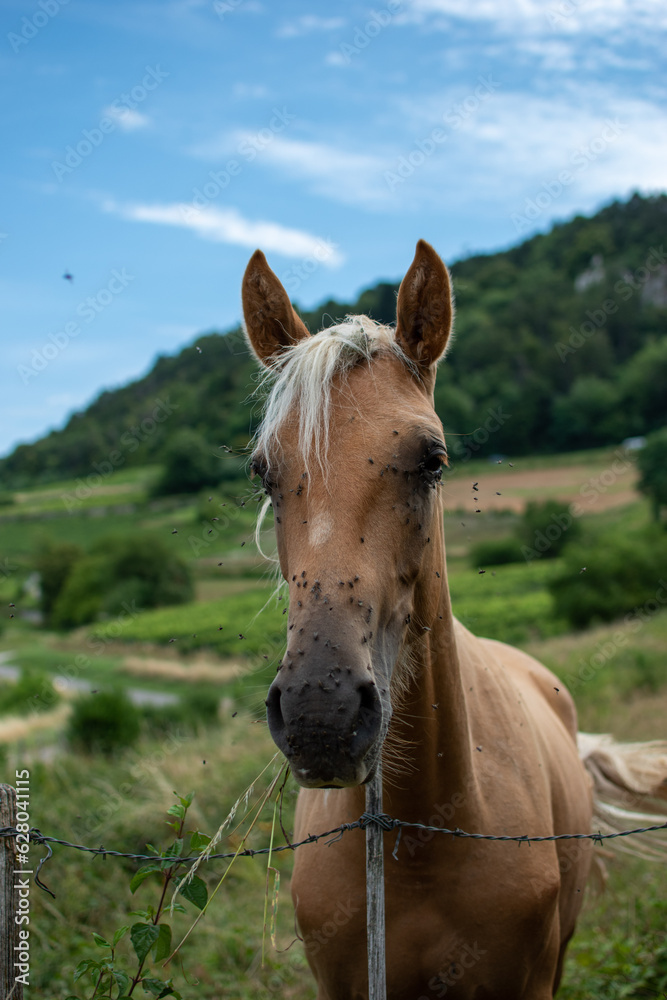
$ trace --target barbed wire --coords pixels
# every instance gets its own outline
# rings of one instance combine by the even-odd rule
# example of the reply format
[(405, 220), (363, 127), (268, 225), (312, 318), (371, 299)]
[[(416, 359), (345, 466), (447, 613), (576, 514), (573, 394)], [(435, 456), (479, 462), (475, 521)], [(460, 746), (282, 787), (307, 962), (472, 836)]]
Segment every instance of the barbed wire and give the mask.
[[(453, 829), (397, 819), (386, 814), (372, 814), (364, 812), (358, 820), (343, 824), (333, 829), (309, 836), (295, 843), (289, 841), (282, 845), (260, 848), (247, 848), (235, 851), (211, 854), (206, 857), (206, 861), (227, 860), (239, 857), (250, 857), (293, 850), (329, 838), (327, 846), (339, 841), (346, 832), (357, 829), (365, 830), (372, 824), (379, 826), (384, 832), (399, 831), (396, 843), (392, 853), (395, 858), (403, 829), (408, 828), (451, 836), (455, 838), (481, 841), (514, 842), (518, 844), (548, 842), (568, 840), (590, 840), (597, 844), (612, 839), (667, 830), (667, 822), (633, 829), (608, 833), (587, 833), (540, 835), (500, 835), (473, 833), (457, 828)], [(183, 857), (168, 858), (153, 854), (128, 853), (107, 848), (103, 845), (91, 847), (42, 834), (38, 828), (30, 828), (29, 835), (31, 842), (46, 847), (49, 853), (40, 861), (35, 874), (35, 881), (38, 886), (53, 895), (39, 879), (39, 873), (42, 867), (53, 855), (51, 844), (102, 857), (117, 857), (136, 861), (160, 862), (164, 865), (185, 865), (200, 860), (200, 854)], [(0, 831), (0, 838), (16, 837), (20, 832), (12, 827), (2, 827)]]

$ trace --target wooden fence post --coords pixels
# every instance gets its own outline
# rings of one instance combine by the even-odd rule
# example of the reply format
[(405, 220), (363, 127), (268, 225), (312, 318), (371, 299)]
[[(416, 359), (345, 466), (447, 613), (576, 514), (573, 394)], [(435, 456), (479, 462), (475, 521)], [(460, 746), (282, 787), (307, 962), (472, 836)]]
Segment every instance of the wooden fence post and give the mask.
[[(384, 832), (377, 824), (369, 824), (366, 829), (366, 882), (367, 904), (367, 938), (369, 993), (369, 1000), (386, 1000), (385, 916), (384, 869)], [(366, 785), (366, 813), (377, 815), (382, 814), (382, 769), (380, 760), (374, 777)]]
[[(15, 923), (16, 899), (14, 888), (16, 869), (20, 868), (16, 860), (17, 856), (16, 841), (14, 837), (1, 837), (0, 842), (0, 919), (2, 923), (0, 927), (0, 1000), (23, 1000), (23, 984), (16, 981), (14, 964), (17, 959), (16, 948), (19, 944), (19, 926)], [(0, 784), (0, 828), (8, 827), (15, 828), (17, 807), (15, 790), (11, 785)]]

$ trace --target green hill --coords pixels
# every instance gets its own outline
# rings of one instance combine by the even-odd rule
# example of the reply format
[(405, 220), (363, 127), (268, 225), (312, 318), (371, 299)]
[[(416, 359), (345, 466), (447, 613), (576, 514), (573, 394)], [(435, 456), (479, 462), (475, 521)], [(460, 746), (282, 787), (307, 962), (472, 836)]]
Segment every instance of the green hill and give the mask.
[[(667, 423), (667, 255), (662, 243), (667, 232), (667, 196), (633, 197), (625, 203), (614, 202), (591, 218), (577, 217), (504, 252), (470, 257), (451, 265), (457, 302), (456, 338), (439, 376), (436, 403), (454, 451), (464, 455), (553, 452), (613, 444), (628, 436), (644, 434)], [(84, 411), (74, 414), (63, 428), (30, 445), (21, 445), (0, 463), (5, 489), (113, 468), (164, 462), (171, 454), (208, 454), (209, 479), (224, 478), (234, 465), (209, 456), (222, 455), (221, 446), (244, 449), (257, 415), (248, 403), (255, 368), (239, 328), (229, 332), (205, 334), (175, 356), (160, 357), (148, 375), (120, 389), (104, 392)], [(349, 312), (365, 312), (382, 322), (393, 322), (397, 285), (382, 283), (368, 289), (353, 303), (327, 302), (302, 316), (313, 332)]]

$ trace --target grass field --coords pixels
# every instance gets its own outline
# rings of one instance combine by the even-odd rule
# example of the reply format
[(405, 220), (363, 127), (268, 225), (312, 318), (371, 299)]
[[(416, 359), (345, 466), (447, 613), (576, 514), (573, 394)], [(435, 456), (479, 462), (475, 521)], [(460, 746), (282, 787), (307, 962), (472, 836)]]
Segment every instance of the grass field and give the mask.
[[(270, 769), (255, 787), (255, 800), (278, 765), (270, 763), (276, 751), (263, 720), (263, 700), (283, 647), (284, 603), (272, 597), (273, 580), (251, 543), (255, 509), (247, 494), (149, 502), (147, 493), (155, 469), (116, 472), (87, 495), (77, 482), (24, 491), (0, 509), (0, 599), (17, 607), (0, 638), (3, 661), (50, 680), (67, 675), (95, 690), (111, 687), (187, 697), (195, 691), (215, 696), (221, 705), (216, 726), (166, 716), (161, 726), (147, 714), (139, 743), (108, 758), (71, 749), (64, 734), (74, 694), (62, 685), (62, 699), (38, 716), (0, 716), (0, 756), (6, 776), (27, 766), (31, 775), (31, 823), (45, 832), (74, 842), (142, 852), (147, 842), (166, 847), (170, 832), (164, 820), (175, 795), (197, 791), (191, 813), (192, 828), (214, 834), (240, 795), (268, 764)], [(455, 464), (445, 484), (451, 498), (445, 517), (450, 587), (455, 614), (472, 630), (520, 645), (551, 667), (575, 693), (582, 730), (611, 732), (624, 739), (664, 738), (667, 713), (667, 611), (656, 611), (635, 627), (619, 621), (575, 634), (554, 613), (547, 583), (560, 568), (556, 559), (480, 569), (469, 564), (470, 545), (508, 535), (516, 528), (519, 504), (553, 494), (575, 503), (592, 480), (599, 481), (598, 498), (582, 515), (590, 532), (634, 528), (647, 520), (647, 505), (632, 492), (631, 472), (625, 469), (602, 491), (602, 478), (615, 460), (613, 450), (592, 453), (503, 464), (501, 489), (498, 470), (482, 462)], [(66, 632), (49, 632), (34, 621), (35, 591), (24, 591), (36, 550), (48, 539), (75, 541), (86, 549), (105, 534), (145, 531), (163, 538), (193, 567), (197, 599), (177, 607), (148, 610)], [(266, 960), (261, 964), (267, 860), (238, 859), (192, 937), (172, 971), (183, 997), (216, 1000), (225, 995), (246, 1000), (283, 996), (300, 1000), (316, 995), (295, 933), (289, 891), (290, 852), (271, 860), (282, 874), (277, 921), (277, 951), (266, 941)], [(568, 1000), (610, 1000), (667, 995), (665, 870), (632, 858), (612, 857), (606, 892), (589, 892), (559, 995)], [(32, 887), (33, 957), (30, 999), (49, 1000), (92, 996), (74, 983), (73, 972), (80, 959), (100, 956), (90, 932), (110, 937), (116, 927), (133, 922), (132, 911), (156, 902), (158, 886), (149, 880), (132, 896), (127, 885), (137, 864), (110, 858), (103, 860), (58, 847), (42, 874), (56, 900)], [(249, 838), (253, 847), (267, 846), (271, 837), (272, 811), (267, 806)], [(283, 821), (290, 830), (297, 787), (290, 781), (286, 787)], [(188, 904), (186, 914), (174, 914), (174, 939), (188, 928), (196, 912)], [(203, 873), (211, 891), (225, 869), (215, 862)], [(63, 498), (79, 489), (83, 499), (68, 512)], [(557, 493), (550, 488), (559, 470), (568, 470)], [(224, 850), (239, 847), (239, 832), (229, 835)], [(129, 959), (131, 950), (125, 937), (118, 952)], [(0, 695), (13, 682), (0, 680)]]

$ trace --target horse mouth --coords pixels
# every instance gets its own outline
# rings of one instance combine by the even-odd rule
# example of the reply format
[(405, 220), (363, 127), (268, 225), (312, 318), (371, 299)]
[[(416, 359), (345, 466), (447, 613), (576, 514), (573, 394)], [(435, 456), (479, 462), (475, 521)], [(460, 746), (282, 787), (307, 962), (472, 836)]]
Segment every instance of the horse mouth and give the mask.
[(338, 766), (333, 762), (327, 762), (326, 766), (318, 762), (310, 762), (310, 766), (304, 766), (304, 762), (286, 755), (292, 774), (297, 782), (301, 787), (314, 789), (338, 789), (362, 786), (371, 781), (376, 771), (381, 754), (381, 745), (376, 750), (372, 751), (363, 759), (357, 762), (347, 759), (337, 762)]

